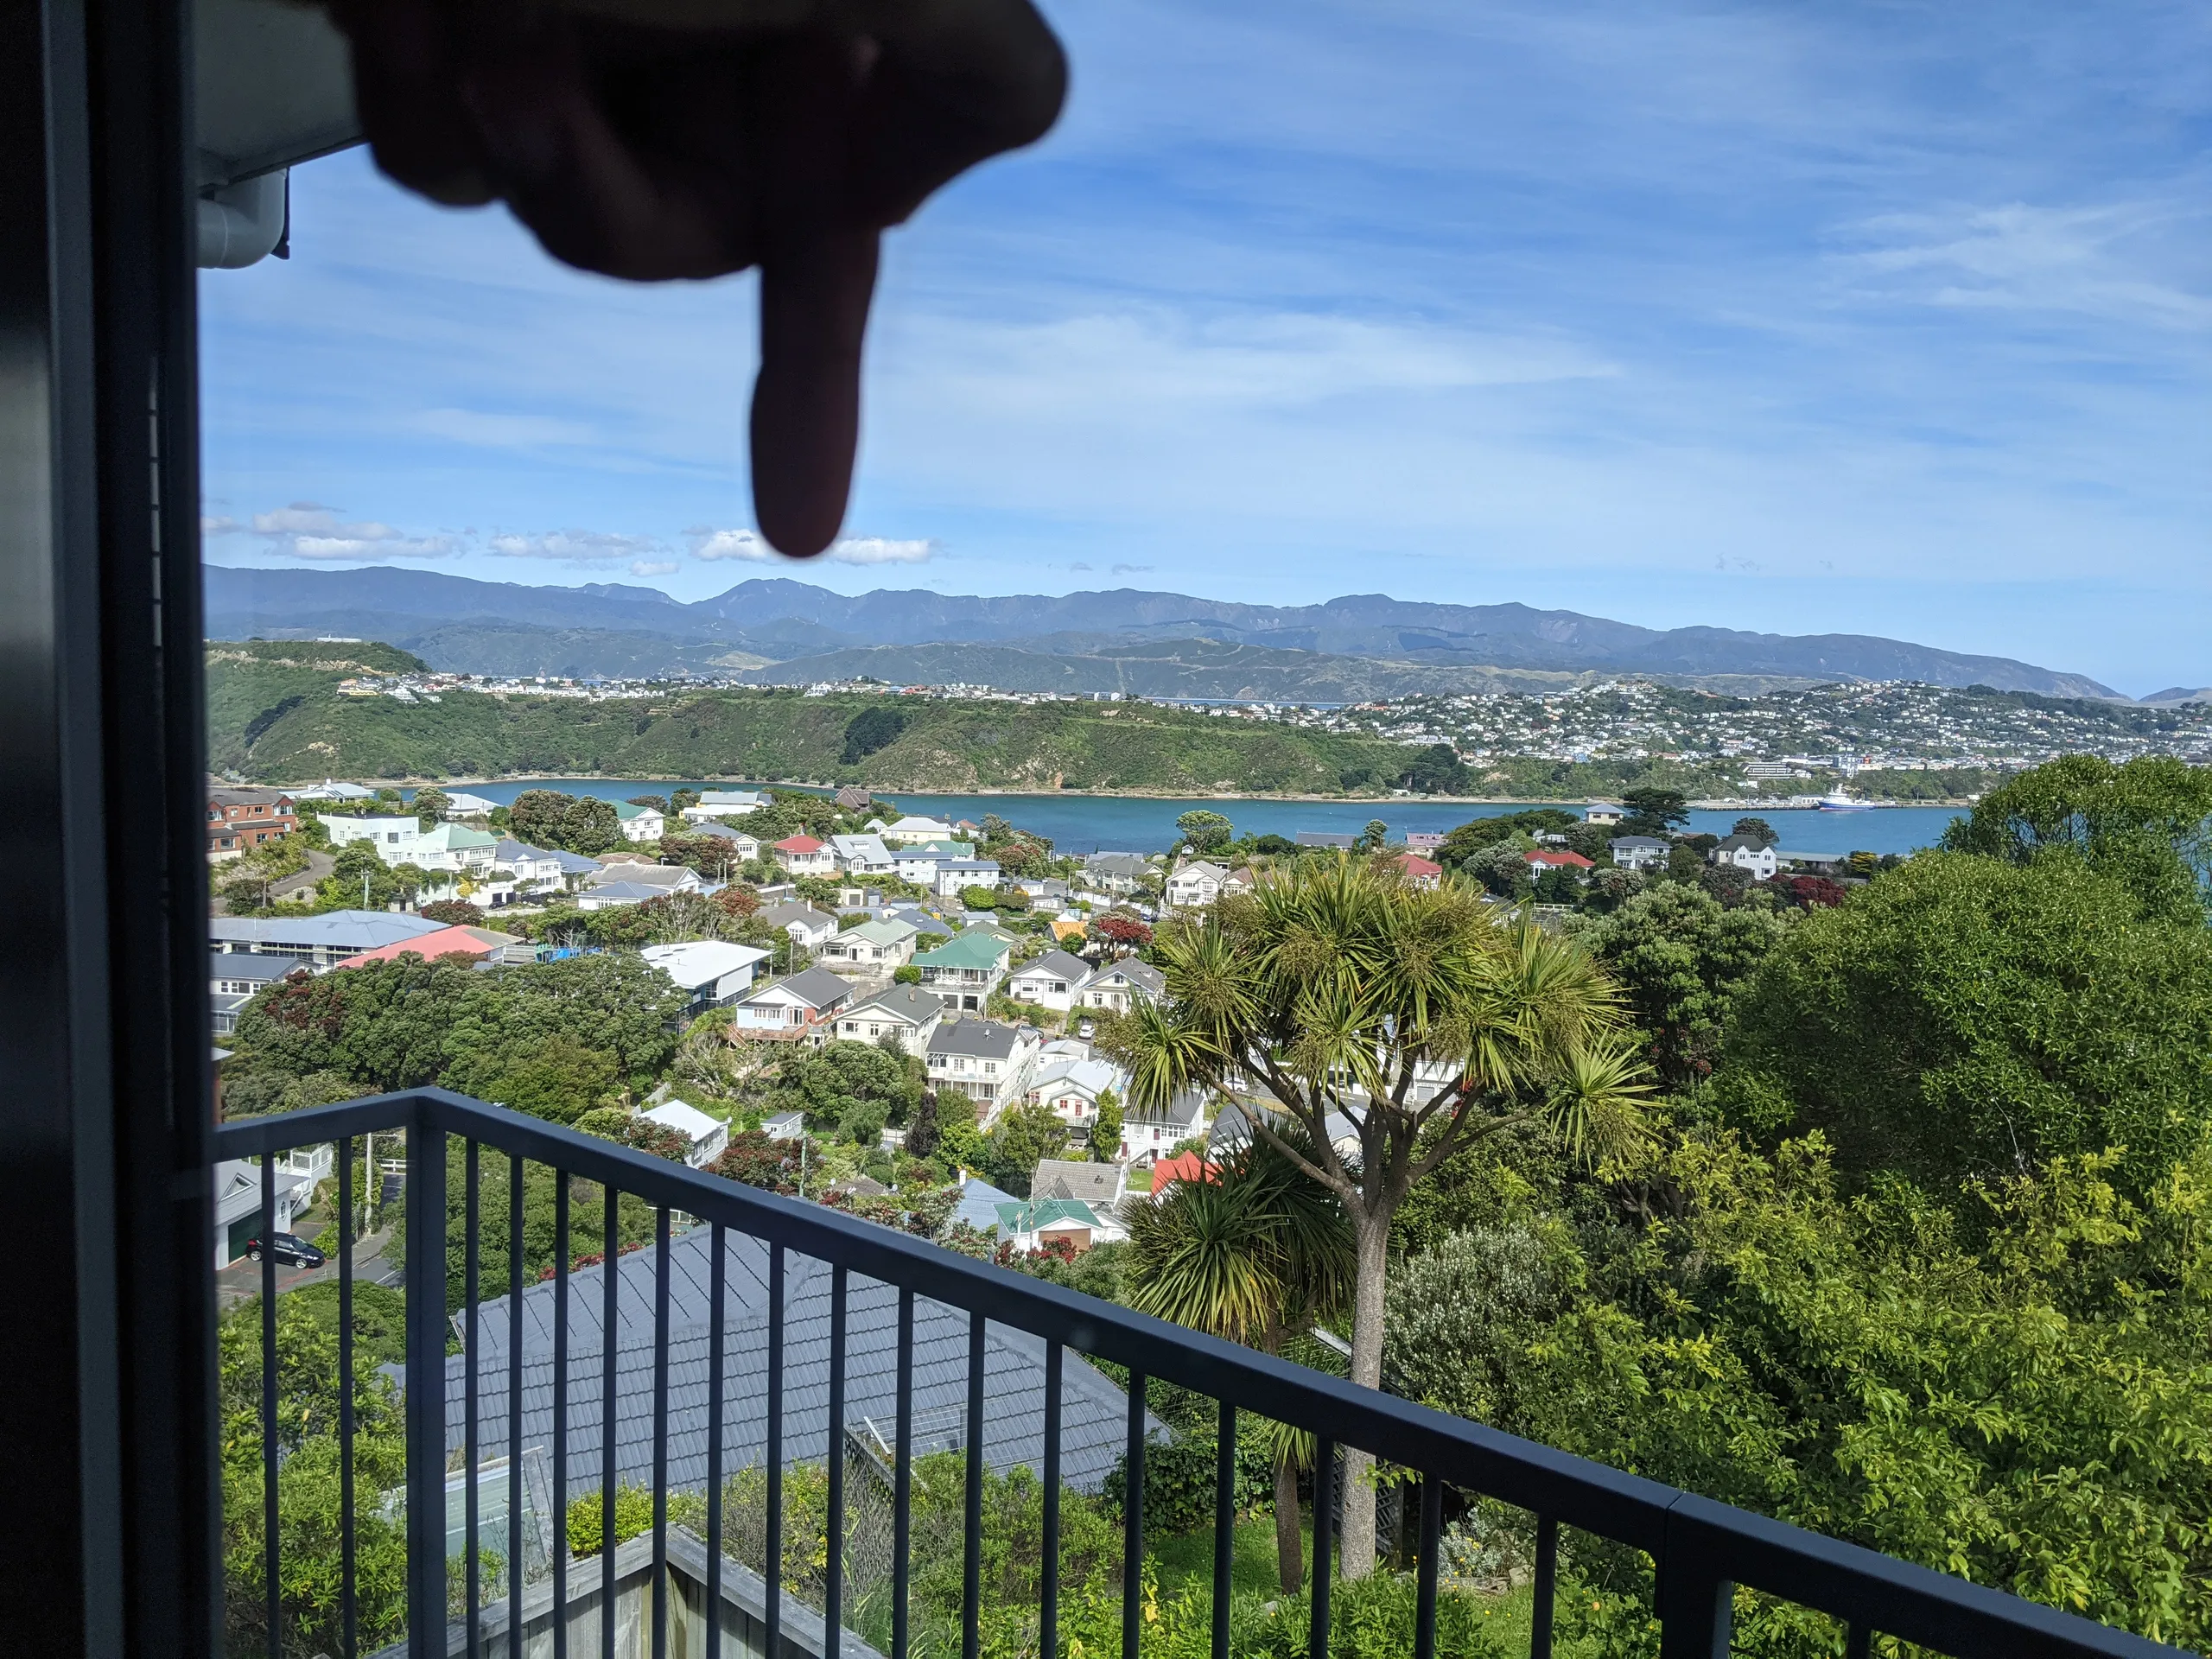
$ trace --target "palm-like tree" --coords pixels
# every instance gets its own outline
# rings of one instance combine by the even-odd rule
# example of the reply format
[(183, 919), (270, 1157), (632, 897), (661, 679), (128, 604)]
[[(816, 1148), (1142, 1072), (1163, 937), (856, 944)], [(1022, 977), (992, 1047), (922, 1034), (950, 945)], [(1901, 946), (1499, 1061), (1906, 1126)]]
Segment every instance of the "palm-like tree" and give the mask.
[[(1522, 1125), (1548, 1125), (1579, 1154), (1599, 1158), (1635, 1139), (1649, 1083), (1632, 1050), (1618, 989), (1582, 950), (1485, 902), (1478, 889), (1456, 882), (1428, 891), (1408, 885), (1388, 867), (1340, 857), (1301, 862), (1287, 874), (1162, 933), (1156, 952), (1167, 984), (1160, 1003), (1141, 1003), (1113, 1034), (1113, 1047), (1130, 1069), (1132, 1104), (1154, 1107), (1194, 1086), (1246, 1101), (1257, 1135), (1339, 1199), (1355, 1236), (1351, 1379), (1379, 1387), (1388, 1244), (1393, 1215), (1416, 1181), (1474, 1141)], [(1347, 1576), (1363, 1576), (1374, 1564), (1374, 1502), (1365, 1453), (1349, 1453), (1341, 1558)]]
[[(1351, 1282), (1352, 1236), (1341, 1205), (1281, 1148), (1265, 1141), (1246, 1142), (1199, 1179), (1179, 1182), (1157, 1202), (1133, 1197), (1124, 1211), (1130, 1241), (1125, 1267), (1132, 1306), (1146, 1313), (1278, 1355), (1287, 1342), (1343, 1306)], [(1280, 1582), (1286, 1594), (1298, 1590), (1304, 1576), (1297, 1475), (1312, 1459), (1312, 1439), (1281, 1427), (1272, 1446)], [(1285, 1145), (1301, 1144), (1294, 1131)]]

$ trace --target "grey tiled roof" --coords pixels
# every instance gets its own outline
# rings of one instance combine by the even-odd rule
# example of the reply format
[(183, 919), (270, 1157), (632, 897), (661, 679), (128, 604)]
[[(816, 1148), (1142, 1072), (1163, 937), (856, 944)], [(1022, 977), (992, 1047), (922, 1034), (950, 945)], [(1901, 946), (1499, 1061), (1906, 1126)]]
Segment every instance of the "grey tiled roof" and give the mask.
[(942, 1023), (931, 1036), (928, 1046), (930, 1052), (953, 1054), (1006, 1060), (1013, 1054), (1018, 1039), (1018, 1028), (989, 1020), (965, 1019)]
[[(670, 1486), (678, 1490), (704, 1485), (709, 1429), (712, 1229), (699, 1227), (672, 1240), (668, 1254), (671, 1306), (667, 1355)], [(768, 1247), (746, 1234), (726, 1235), (722, 1466), (730, 1473), (760, 1461), (766, 1450)], [(831, 1274), (825, 1263), (791, 1253), (785, 1257), (783, 1450), (786, 1464), (821, 1461), (826, 1450)], [(651, 1248), (619, 1258), (615, 1414), (617, 1482), (649, 1485), (653, 1465), (654, 1303), (660, 1252)], [(995, 1469), (1042, 1463), (1044, 1344), (1040, 1339), (996, 1324), (987, 1325), (985, 1460)], [(916, 1451), (956, 1449), (963, 1445), (969, 1314), (925, 1298), (915, 1299), (912, 1366)], [(897, 1291), (855, 1274), (847, 1288), (846, 1427), (893, 1441), (895, 1426)], [(594, 1488), (600, 1478), (607, 1415), (602, 1401), (604, 1269), (594, 1266), (570, 1277), (567, 1466), (572, 1492)], [(1080, 1491), (1096, 1491), (1122, 1453), (1126, 1429), (1126, 1395), (1072, 1353), (1063, 1369), (1062, 1456), (1065, 1478)], [(549, 1446), (553, 1418), (555, 1285), (526, 1288), (521, 1300), (523, 1446)], [(480, 1455), (496, 1457), (505, 1452), (508, 1309), (505, 1297), (478, 1305), (477, 1395)], [(447, 1358), (447, 1447), (462, 1446), (467, 1360), (459, 1353)]]
[(941, 998), (912, 985), (897, 984), (844, 1012), (848, 1015), (878, 1009), (887, 1016), (899, 1018), (920, 1026), (941, 1016), (943, 1005)]

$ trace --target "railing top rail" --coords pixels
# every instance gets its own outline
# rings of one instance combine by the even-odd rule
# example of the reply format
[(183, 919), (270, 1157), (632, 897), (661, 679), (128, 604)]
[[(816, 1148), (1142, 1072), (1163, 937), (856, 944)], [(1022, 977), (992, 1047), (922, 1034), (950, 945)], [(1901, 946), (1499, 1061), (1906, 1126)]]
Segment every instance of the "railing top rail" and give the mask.
[(1233, 1399), (1240, 1409), (1326, 1434), (1335, 1441), (1649, 1553), (1657, 1561), (1689, 1554), (1713, 1564), (1715, 1578), (1763, 1590), (1840, 1618), (1863, 1618), (1876, 1603), (1883, 1633), (1942, 1651), (2027, 1659), (2154, 1659), (2182, 1650), (2080, 1617), (1637, 1477), (1014, 1272), (813, 1203), (761, 1191), (443, 1090), (425, 1089), (221, 1125), (213, 1136), (218, 1157), (266, 1156), (343, 1136), (415, 1127), (446, 1131), (733, 1229), (1216, 1398)]

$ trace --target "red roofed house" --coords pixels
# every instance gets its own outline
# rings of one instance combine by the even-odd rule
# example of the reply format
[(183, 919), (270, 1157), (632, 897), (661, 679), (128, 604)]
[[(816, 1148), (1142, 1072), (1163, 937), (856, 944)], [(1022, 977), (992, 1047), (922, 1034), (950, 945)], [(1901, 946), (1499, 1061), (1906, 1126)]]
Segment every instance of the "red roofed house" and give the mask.
[(529, 962), (535, 959), (535, 951), (529, 943), (513, 935), (486, 928), (456, 925), (404, 940), (400, 940), (339, 960), (333, 967), (340, 969), (361, 966), (372, 962), (394, 960), (403, 954), (413, 954), (431, 961), (445, 957), (488, 957), (496, 961)]
[(1177, 1180), (1196, 1181), (1212, 1179), (1214, 1166), (1206, 1163), (1195, 1153), (1186, 1152), (1155, 1161), (1153, 1172), (1152, 1196), (1157, 1200)]
[(1421, 888), (1433, 889), (1440, 884), (1442, 868), (1436, 862), (1409, 851), (1402, 854), (1389, 861), (1401, 870), (1408, 885)]
[(791, 836), (774, 843), (772, 849), (779, 863), (793, 875), (811, 874), (829, 875), (836, 873), (835, 850), (821, 841), (802, 834)]
[(1535, 870), (1567, 869), (1581, 874), (1594, 868), (1593, 861), (1571, 851), (1551, 849), (1532, 850), (1524, 855), (1529, 862)]

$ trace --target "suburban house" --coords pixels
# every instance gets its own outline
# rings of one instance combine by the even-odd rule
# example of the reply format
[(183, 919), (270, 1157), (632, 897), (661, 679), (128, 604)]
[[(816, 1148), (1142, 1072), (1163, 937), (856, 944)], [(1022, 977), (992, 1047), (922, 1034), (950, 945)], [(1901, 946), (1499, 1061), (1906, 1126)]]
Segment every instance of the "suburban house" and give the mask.
[(1844, 873), (1849, 868), (1849, 855), (1843, 853), (1795, 852), (1777, 848), (1773, 853), (1778, 867), (1811, 874), (1834, 875)]
[(690, 821), (715, 818), (727, 815), (743, 816), (771, 804), (769, 798), (764, 792), (753, 791), (704, 791), (696, 804), (683, 808), (681, 816)]
[(936, 890), (940, 897), (955, 898), (969, 887), (995, 890), (999, 884), (1001, 868), (995, 861), (964, 859), (947, 859), (937, 866)]
[(679, 893), (699, 893), (703, 886), (696, 872), (687, 867), (611, 857), (601, 864), (596, 874), (588, 879), (586, 892), (619, 883), (650, 887), (657, 896), (667, 896)]
[(713, 1162), (728, 1147), (728, 1124), (678, 1099), (671, 1099), (640, 1114), (645, 1120), (683, 1135), (687, 1142), (685, 1162), (693, 1168), (702, 1168)]
[(821, 954), (826, 959), (852, 963), (857, 970), (888, 973), (911, 960), (919, 929), (905, 920), (874, 919), (849, 927), (823, 945)]
[(1533, 873), (1561, 869), (1571, 871), (1579, 877), (1586, 879), (1588, 872), (1594, 868), (1594, 861), (1579, 854), (1567, 850), (1546, 849), (1530, 851), (1524, 855)]
[(211, 998), (213, 1035), (220, 1039), (234, 1032), (238, 1014), (257, 991), (298, 971), (314, 972), (314, 963), (304, 958), (260, 955), (241, 952), (210, 951)]
[(1027, 1103), (1046, 1105), (1071, 1128), (1086, 1134), (1096, 1114), (1101, 1096), (1111, 1090), (1118, 1096), (1126, 1096), (1126, 1078), (1117, 1067), (1105, 1060), (1090, 1058), (1087, 1045), (1061, 1041), (1046, 1046), (1025, 1095)]
[(935, 890), (938, 868), (949, 860), (972, 858), (975, 849), (971, 843), (950, 840), (937, 840), (894, 850), (895, 872), (900, 880)]
[(828, 844), (814, 837), (802, 834), (790, 836), (773, 843), (772, 849), (777, 862), (792, 875), (830, 875), (836, 873), (837, 867), (836, 854)]
[(1252, 891), (1258, 884), (1258, 876), (1253, 869), (1247, 866), (1233, 869), (1222, 883), (1222, 896), (1228, 897)]
[(666, 831), (665, 815), (658, 808), (624, 802), (613, 804), (619, 830), (626, 839), (634, 843), (658, 842)]
[(1216, 1167), (1197, 1154), (1186, 1152), (1157, 1160), (1153, 1166), (1153, 1178), (1150, 1197), (1156, 1203), (1176, 1181), (1197, 1181), (1215, 1179)]
[(764, 843), (757, 837), (740, 830), (722, 820), (711, 818), (688, 820), (688, 830), (696, 836), (715, 838), (728, 842), (732, 848), (732, 857), (740, 863), (760, 859), (762, 855)]
[(999, 1236), (1023, 1254), (1034, 1254), (1050, 1243), (1063, 1243), (1078, 1254), (1098, 1243), (1127, 1235), (1102, 1218), (1090, 1205), (1075, 1200), (1049, 1199), (1002, 1203), (997, 1206), (996, 1227)]
[(1636, 870), (1665, 867), (1671, 851), (1671, 843), (1662, 838), (1648, 836), (1624, 836), (1611, 839), (1607, 845), (1615, 867), (1626, 870)]
[(1084, 874), (1099, 890), (1117, 897), (1134, 893), (1152, 873), (1150, 862), (1141, 854), (1116, 852), (1096, 852), (1086, 856), (1084, 861)]
[(837, 931), (836, 918), (801, 902), (785, 902), (760, 911), (759, 918), (769, 926), (784, 930), (799, 947), (810, 950), (818, 950), (828, 943)]
[(1211, 905), (1218, 897), (1230, 873), (1224, 868), (1203, 860), (1185, 864), (1170, 874), (1166, 884), (1166, 903), (1173, 909), (1192, 909)]
[(935, 992), (948, 1010), (978, 1010), (1005, 978), (1012, 948), (1007, 941), (983, 929), (971, 929), (955, 937), (944, 944), (914, 957), (912, 963), (921, 969), (923, 986)]
[(668, 896), (667, 890), (648, 883), (620, 879), (611, 876), (582, 890), (577, 896), (577, 906), (581, 911), (589, 912), (640, 903)]
[(1295, 844), (1301, 848), (1353, 850), (1358, 847), (1358, 836), (1353, 833), (1299, 831), (1295, 836)]
[(760, 964), (769, 960), (771, 952), (760, 948), (721, 941), (697, 941), (645, 946), (639, 953), (643, 960), (659, 969), (690, 998), (685, 1017), (695, 1017), (710, 1008), (728, 1004), (753, 986)]
[(446, 792), (447, 804), (441, 815), (448, 819), (487, 817), (497, 804), (487, 798), (469, 792), (454, 791)]
[[(262, 1221), (261, 1166), (240, 1159), (219, 1161), (213, 1169), (214, 1207), (213, 1248), (213, 1266), (219, 1271), (245, 1256), (248, 1243), (258, 1234)], [(274, 1231), (291, 1231), (295, 1216), (308, 1208), (315, 1183), (311, 1174), (279, 1166), (274, 1176)]]
[(1446, 832), (1431, 831), (1408, 831), (1404, 837), (1404, 843), (1409, 851), (1425, 855), (1433, 854), (1442, 847), (1446, 838)]
[(327, 779), (323, 784), (293, 792), (295, 802), (315, 802), (365, 801), (375, 798), (375, 791), (353, 783)]
[(362, 841), (370, 842), (386, 865), (409, 861), (400, 849), (410, 845), (421, 834), (419, 821), (412, 813), (403, 817), (347, 817), (321, 814), (317, 817), (325, 828), (334, 848), (340, 848)]
[(929, 1041), (942, 1020), (944, 1006), (938, 997), (915, 985), (897, 985), (838, 1012), (836, 1034), (840, 1040), (878, 1041), (887, 1037), (895, 1039), (906, 1052), (918, 1058), (926, 1058)]
[(879, 836), (838, 834), (830, 838), (837, 867), (850, 876), (888, 876), (897, 873), (897, 859)]
[(296, 830), (299, 826), (293, 797), (273, 790), (220, 788), (209, 791), (207, 807), (207, 849), (211, 859), (219, 861), (234, 857)]
[(494, 849), (493, 868), (506, 872), (518, 891), (527, 893), (544, 890), (557, 890), (565, 885), (567, 874), (560, 855), (509, 838), (499, 841)]
[(1707, 855), (1708, 861), (1717, 866), (1745, 870), (1757, 880), (1770, 880), (1777, 872), (1778, 859), (1775, 849), (1758, 837), (1741, 835), (1732, 835), (1721, 839)]
[(1042, 1041), (1034, 1027), (1012, 1026), (982, 1019), (964, 1018), (942, 1021), (928, 1040), (925, 1056), (930, 1083), (941, 1090), (949, 1088), (976, 1101), (978, 1125), (985, 1127), (1001, 1107), (1024, 1095)]
[(1085, 1160), (1044, 1159), (1039, 1161), (1032, 1178), (1032, 1202), (1058, 1199), (1085, 1203), (1098, 1215), (1108, 1219), (1127, 1194), (1127, 1165), (1117, 1162), (1105, 1163)]
[(771, 1141), (795, 1141), (802, 1139), (805, 1134), (804, 1109), (795, 1108), (763, 1118), (762, 1131)]
[(855, 785), (848, 785), (838, 789), (833, 796), (834, 802), (842, 811), (853, 812), (868, 810), (873, 804), (873, 797), (868, 790)]
[(1071, 1008), (1076, 987), (1090, 976), (1089, 965), (1060, 950), (1052, 950), (1010, 974), (1006, 985), (1007, 993), (1013, 1000), (1064, 1012)]
[(1145, 1110), (1125, 1100), (1121, 1155), (1124, 1160), (1150, 1164), (1166, 1155), (1175, 1145), (1204, 1133), (1207, 1096), (1198, 1090), (1185, 1090), (1157, 1110)]
[(1443, 873), (1441, 865), (1409, 850), (1397, 855), (1388, 861), (1400, 871), (1408, 886), (1421, 889), (1435, 889), (1440, 883)]
[(910, 816), (902, 817), (885, 828), (880, 833), (887, 843), (909, 844), (953, 840), (955, 832), (952, 825), (933, 818)]
[(732, 1036), (804, 1042), (817, 1047), (828, 1039), (838, 1013), (849, 1003), (854, 987), (826, 969), (814, 967), (751, 993), (736, 1004)]
[(454, 955), (483, 962), (524, 964), (537, 961), (536, 946), (517, 936), (479, 926), (442, 926), (415, 938), (391, 942), (339, 960), (333, 965), (339, 969), (357, 968), (373, 962), (395, 960), (404, 955), (415, 954), (429, 962)]
[(1584, 814), (1584, 823), (1600, 827), (1614, 827), (1624, 822), (1626, 815), (1624, 808), (1607, 804), (1597, 804), (1586, 808)]
[(418, 916), (387, 912), (349, 909), (308, 916), (275, 918), (211, 918), (208, 923), (211, 947), (219, 952), (238, 952), (302, 958), (319, 970), (340, 960), (397, 941), (417, 938), (444, 931), (444, 925)]
[(1135, 1000), (1155, 1001), (1165, 995), (1165, 978), (1160, 970), (1132, 957), (1096, 969), (1074, 991), (1074, 1007), (1084, 1009), (1105, 1009), (1122, 1014), (1129, 1012)]
[(397, 849), (404, 856), (386, 859), (386, 862), (411, 862), (427, 871), (489, 873), (496, 862), (499, 838), (486, 832), (454, 823), (442, 823)]

